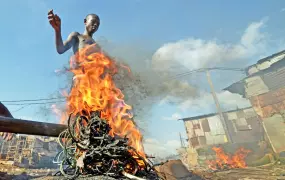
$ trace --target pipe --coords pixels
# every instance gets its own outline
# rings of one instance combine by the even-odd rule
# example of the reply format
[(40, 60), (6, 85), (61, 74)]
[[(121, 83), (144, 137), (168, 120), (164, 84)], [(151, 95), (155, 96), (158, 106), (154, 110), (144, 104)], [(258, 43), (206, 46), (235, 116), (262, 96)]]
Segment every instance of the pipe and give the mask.
[(67, 125), (57, 124), (51, 123), (39, 122), (35, 121), (18, 119), (7, 117), (0, 116), (0, 132), (6, 132), (19, 134), (36, 135), (43, 136), (58, 137), (61, 132), (67, 129)]

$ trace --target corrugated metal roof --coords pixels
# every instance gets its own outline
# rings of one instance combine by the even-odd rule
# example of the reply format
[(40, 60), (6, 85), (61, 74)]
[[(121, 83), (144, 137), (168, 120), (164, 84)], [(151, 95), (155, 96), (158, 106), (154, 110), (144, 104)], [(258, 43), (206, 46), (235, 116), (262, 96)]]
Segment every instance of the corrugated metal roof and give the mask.
[[(179, 120), (188, 121), (196, 120), (200, 119), (214, 116), (218, 114), (219, 113), (213, 113), (209, 114), (202, 115), (191, 117), (179, 119)], [(245, 107), (247, 108), (242, 108), (228, 111), (224, 111), (223, 113), (227, 113), (240, 111), (248, 109), (250, 109), (253, 107)]]
[[(273, 54), (272, 55), (261, 59), (257, 61), (258, 62), (254, 64), (247, 67), (246, 69), (247, 73), (250, 69), (251, 68), (252, 68), (258, 65), (267, 62), (265, 61), (270, 61), (275, 58), (279, 56), (280, 56), (285, 53), (285, 50), (281, 51), (277, 53)], [(284, 60), (284, 59), (285, 58), (281, 59)]]
[[(258, 76), (262, 77), (264, 83), (268, 88), (270, 90), (274, 90), (285, 86), (285, 77), (284, 73), (285, 69), (285, 58), (284, 60), (277, 62), (274, 64), (269, 67), (271, 68), (265, 69), (247, 77), (223, 89), (224, 90), (226, 90), (232, 93), (236, 93), (241, 95), (244, 97), (245, 97), (247, 92), (246, 93), (245, 83), (246, 85), (245, 81), (254, 77), (258, 77)], [(280, 80), (280, 84), (279, 82)]]
[(264, 82), (270, 90), (275, 90), (280, 88), (285, 87), (285, 67), (282, 68), (277, 71), (272, 72), (265, 74), (264, 74), (263, 78)]
[[(251, 74), (250, 73), (247, 73), (248, 76), (241, 80), (235, 83), (234, 83), (227, 87), (222, 90), (226, 90), (232, 93), (236, 93), (242, 95), (244, 98), (246, 95), (244, 84), (244, 82), (245, 80), (254, 76), (268, 76), (266, 80), (264, 80), (266, 85), (268, 84), (269, 89), (271, 89), (271, 86), (274, 90), (276, 84), (272, 84), (271, 80), (269, 80), (275, 77), (269, 76), (277, 72), (282, 74), (280, 77), (283, 78), (283, 74), (284, 73), (278, 71), (283, 71), (283, 70), (285, 67), (285, 57), (278, 61), (273, 59), (285, 53), (285, 50), (267, 57), (260, 60), (255, 64), (248, 67), (246, 70), (248, 72), (250, 71), (250, 68), (253, 68)], [(273, 60), (272, 61), (269, 67), (264, 69), (255, 70), (253, 69), (258, 69), (258, 67), (254, 67), (258, 64), (260, 64), (271, 60)], [(275, 83), (278, 83), (278, 81), (275, 81)]]

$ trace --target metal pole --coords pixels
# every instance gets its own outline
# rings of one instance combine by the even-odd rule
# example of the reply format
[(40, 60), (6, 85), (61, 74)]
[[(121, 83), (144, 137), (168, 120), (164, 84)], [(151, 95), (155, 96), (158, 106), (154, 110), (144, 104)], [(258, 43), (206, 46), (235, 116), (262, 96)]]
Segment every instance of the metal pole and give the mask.
[(210, 87), (213, 98), (214, 99), (218, 114), (219, 114), (221, 121), (225, 131), (225, 135), (227, 136), (228, 142), (233, 143), (232, 138), (228, 131), (228, 127), (224, 117), (224, 115), (221, 108), (215, 91), (214, 86), (212, 82), (209, 70), (206, 70), (207, 79)]
[(181, 148), (185, 148), (185, 145), (182, 138), (181, 133), (179, 133), (180, 140), (181, 146)]

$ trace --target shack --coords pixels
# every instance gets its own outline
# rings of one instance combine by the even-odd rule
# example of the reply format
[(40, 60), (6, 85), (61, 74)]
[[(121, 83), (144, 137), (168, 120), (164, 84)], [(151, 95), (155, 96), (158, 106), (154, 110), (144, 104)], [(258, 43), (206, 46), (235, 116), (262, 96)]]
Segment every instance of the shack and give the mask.
[(282, 51), (262, 59), (256, 63), (246, 68), (247, 77), (231, 85), (224, 89), (234, 93), (239, 94), (249, 99), (255, 111), (258, 115), (262, 122), (265, 132), (267, 139), (270, 143), (275, 153), (280, 154), (285, 154), (285, 143), (284, 139), (285, 135), (285, 51)]
[[(188, 162), (188, 164), (195, 165), (195, 163), (200, 165), (205, 164), (205, 161), (211, 159), (215, 158), (215, 154), (212, 150), (212, 147), (217, 146), (221, 146), (226, 152), (233, 153), (239, 148), (244, 147), (252, 152), (247, 161), (254, 161), (259, 159), (265, 155), (267, 151), (267, 147), (260, 147), (260, 143), (264, 141), (264, 131), (261, 122), (258, 115), (257, 115), (252, 107), (248, 107), (246, 108), (239, 109), (228, 111), (223, 113), (226, 125), (226, 127), (224, 127), (221, 121), (219, 114), (215, 113), (208, 114), (199, 116), (191, 117), (181, 119), (184, 123), (188, 139), (188, 146), (187, 153), (192, 162)], [(227, 128), (230, 136), (233, 142), (229, 143), (225, 133), (225, 128)], [(196, 158), (196, 162), (192, 160)]]
[[(193, 148), (197, 148), (209, 145), (223, 144), (228, 142), (226, 137), (224, 128), (220, 119), (219, 114), (214, 113), (200, 116), (185, 118), (183, 119), (186, 131), (188, 137), (189, 147)], [(246, 108), (229, 111), (223, 113), (229, 130), (229, 135), (232, 137), (233, 143), (256, 142), (262, 140), (263, 130), (259, 118), (252, 108)]]

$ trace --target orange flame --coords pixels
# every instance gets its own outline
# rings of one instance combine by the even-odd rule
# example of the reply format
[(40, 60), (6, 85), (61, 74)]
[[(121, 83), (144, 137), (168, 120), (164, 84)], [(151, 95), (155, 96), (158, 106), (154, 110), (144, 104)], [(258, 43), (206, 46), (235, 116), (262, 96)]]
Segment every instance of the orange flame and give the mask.
[(65, 115), (62, 115), (61, 123), (66, 123), (66, 114), (77, 114), (89, 116), (92, 111), (101, 111), (101, 117), (107, 120), (112, 129), (110, 133), (111, 136), (129, 137), (129, 145), (136, 149), (140, 155), (145, 156), (142, 144), (142, 136), (131, 119), (133, 116), (131, 112), (132, 108), (124, 102), (124, 96), (119, 88), (117, 88), (112, 78), (113, 75), (117, 73), (118, 65), (112, 60), (101, 52), (94, 52), (95, 45), (91, 45), (78, 51), (74, 58), (71, 59), (70, 64), (72, 68), (72, 63), (76, 63), (78, 67), (70, 70), (74, 75), (73, 87), (72, 87), (71, 91), (67, 97), (67, 111)]
[(243, 168), (247, 167), (245, 160), (246, 156), (252, 151), (246, 149), (242, 147), (237, 150), (234, 154), (234, 155), (227, 155), (221, 147), (213, 147), (212, 149), (215, 151), (216, 155), (216, 160), (210, 160), (207, 162), (210, 169), (217, 170), (217, 169), (234, 168)]

